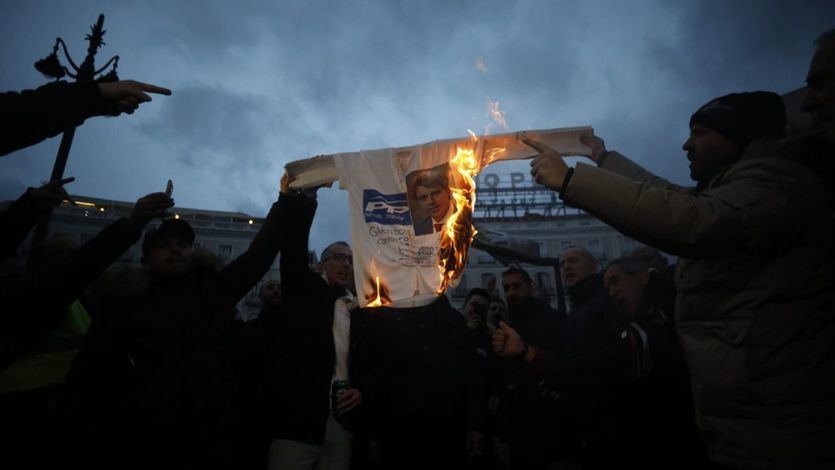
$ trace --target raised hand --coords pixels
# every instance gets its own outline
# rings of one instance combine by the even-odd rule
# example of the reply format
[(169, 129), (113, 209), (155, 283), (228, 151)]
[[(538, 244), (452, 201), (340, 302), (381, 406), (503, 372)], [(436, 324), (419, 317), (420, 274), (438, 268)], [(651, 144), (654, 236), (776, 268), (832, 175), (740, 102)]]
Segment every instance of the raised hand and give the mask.
[(145, 195), (137, 201), (129, 218), (134, 222), (142, 225), (146, 224), (155, 217), (160, 217), (164, 218), (167, 214), (166, 210), (174, 206), (174, 200), (164, 192), (158, 192)]
[(98, 85), (102, 98), (107, 104), (107, 114), (114, 115), (118, 115), (122, 113), (132, 114), (138, 107), (140, 103), (152, 101), (152, 97), (146, 93), (171, 95), (171, 90), (161, 87), (132, 80), (123, 80), (121, 81), (101, 83)]
[(536, 150), (540, 154), (531, 161), (531, 172), (536, 182), (554, 190), (558, 191), (562, 189), (562, 185), (568, 172), (568, 167), (561, 154), (554, 149), (543, 143), (532, 139), (523, 139), (524, 143)]
[(76, 180), (74, 177), (68, 177), (63, 179), (51, 181), (37, 188), (29, 188), (27, 191), (27, 195), (41, 203), (48, 205), (55, 206), (59, 205), (62, 201), (67, 200), (72, 201), (63, 186)]
[(589, 158), (596, 163), (600, 164), (600, 160), (605, 153), (607, 153), (604, 140), (594, 135), (580, 135), (580, 142), (588, 146), (592, 149), (592, 154)]
[(492, 346), (495, 353), (502, 357), (511, 357), (521, 354), (523, 342), (517, 331), (502, 321), (499, 325), (494, 334), (492, 342)]

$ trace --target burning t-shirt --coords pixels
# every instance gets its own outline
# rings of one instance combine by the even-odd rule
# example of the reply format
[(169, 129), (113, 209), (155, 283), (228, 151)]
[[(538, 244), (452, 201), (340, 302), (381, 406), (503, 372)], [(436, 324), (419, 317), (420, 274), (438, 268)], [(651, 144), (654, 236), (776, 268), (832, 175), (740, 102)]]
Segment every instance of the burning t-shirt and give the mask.
[(310, 187), (338, 179), (341, 189), (348, 191), (350, 229), (355, 262), (354, 269), (358, 298), (361, 305), (387, 305), (395, 307), (411, 307), (429, 304), (448, 287), (456, 284), (466, 262), (466, 254), (474, 232), (471, 219), (475, 190), (472, 178), (482, 167), (496, 161), (530, 157), (534, 152), (520, 141), (524, 136), (540, 140), (563, 152), (573, 155), (586, 155), (590, 149), (579, 143), (579, 135), (592, 133), (591, 128), (577, 128), (522, 132), (470, 139), (438, 141), (416, 146), (346, 153), (320, 157), (292, 163), (286, 169), (297, 179), (293, 187)]

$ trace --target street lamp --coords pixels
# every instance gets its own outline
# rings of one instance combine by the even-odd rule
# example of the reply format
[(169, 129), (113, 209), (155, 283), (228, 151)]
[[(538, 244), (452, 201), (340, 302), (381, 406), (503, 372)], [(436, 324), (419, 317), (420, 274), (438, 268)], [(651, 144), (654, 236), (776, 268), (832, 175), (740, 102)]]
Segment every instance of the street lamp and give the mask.
[[(96, 23), (91, 26), (91, 33), (84, 38), (89, 42), (86, 59), (78, 67), (69, 55), (66, 44), (60, 37), (57, 38), (51, 54), (33, 64), (37, 70), (48, 77), (58, 79), (68, 76), (75, 79), (76, 83), (82, 83), (94, 81), (101, 82), (111, 82), (119, 80), (116, 71), (118, 64), (119, 56), (113, 56), (101, 69), (95, 70), (94, 58), (99, 48), (104, 45), (103, 37), (106, 31), (103, 29), (104, 15), (100, 14)], [(64, 131), (51, 175), (50, 181), (62, 180), (76, 126), (71, 126)], [(33, 238), (32, 247), (38, 246), (46, 236), (52, 211), (50, 210), (45, 216), (37, 228)], [(61, 46), (65, 57), (72, 70), (67, 69), (60, 61), (58, 55), (59, 44)], [(107, 74), (102, 73), (112, 65), (112, 69)]]

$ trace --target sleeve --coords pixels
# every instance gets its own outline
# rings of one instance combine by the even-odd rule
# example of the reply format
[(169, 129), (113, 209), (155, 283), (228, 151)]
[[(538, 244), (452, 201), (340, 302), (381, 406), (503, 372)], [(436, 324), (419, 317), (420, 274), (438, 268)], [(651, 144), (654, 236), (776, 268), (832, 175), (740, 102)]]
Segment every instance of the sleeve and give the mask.
[(49, 205), (41, 203), (30, 196), (28, 191), (4, 211), (0, 216), (0, 236), (0, 262), (13, 257), (30, 232), (49, 209)]
[(58, 327), (65, 316), (67, 307), (126, 250), (138, 240), (141, 228), (126, 219), (120, 219), (104, 229), (97, 235), (71, 254), (67, 262), (41, 275), (35, 280), (22, 282), (17, 289), (4, 293), (4, 299), (8, 304), (21, 307), (26, 306), (26, 311), (22, 312), (18, 308), (4, 309), (0, 318), (0, 331), (7, 332), (3, 337), (5, 359), (16, 357), (23, 353), (46, 332)]
[(292, 196), (281, 194), (278, 201), (273, 204), (261, 228), (251, 243), (248, 250), (219, 272), (208, 285), (208, 292), (221, 296), (221, 302), (228, 304), (230, 308), (242, 298), (264, 275), (269, 269), (285, 242), (287, 227), (292, 220), (289, 214), (292, 209)]
[(314, 282), (317, 275), (309, 269), (307, 256), (310, 231), (317, 207), (316, 200), (300, 194), (287, 195), (293, 208), (293, 222), (287, 231), (286, 242), (280, 261), (280, 269), (282, 284), (282, 296), (289, 303), (309, 292), (310, 283)]
[(599, 167), (638, 182), (646, 183), (651, 186), (673, 190), (687, 190), (683, 187), (672, 183), (651, 173), (627, 157), (615, 151), (611, 151), (607, 153), (605, 158)]
[(21, 92), (8, 92), (0, 94), (0, 151), (0, 155), (5, 155), (25, 147), (33, 145), (49, 137), (53, 137), (67, 129), (82, 124), (86, 118), (104, 113), (104, 105), (96, 82), (78, 83), (70, 83), (59, 81), (47, 84), (34, 90), (25, 90)]
[(610, 171), (581, 163), (576, 166), (573, 176), (561, 196), (567, 203), (585, 210), (628, 236), (648, 245), (681, 257), (692, 258), (716, 254), (721, 251), (732, 251), (781, 236), (790, 228), (790, 204), (785, 190), (792, 178), (780, 164), (768, 169), (748, 164), (734, 169), (734, 175), (726, 174), (726, 184), (698, 193), (680, 189), (672, 189), (630, 179)]

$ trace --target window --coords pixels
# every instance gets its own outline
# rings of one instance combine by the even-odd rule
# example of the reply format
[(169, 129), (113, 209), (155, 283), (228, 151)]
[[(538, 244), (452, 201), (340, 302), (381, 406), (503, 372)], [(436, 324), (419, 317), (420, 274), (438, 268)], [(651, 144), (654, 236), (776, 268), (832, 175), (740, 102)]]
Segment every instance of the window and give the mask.
[(560, 245), (561, 251), (563, 251), (567, 249), (574, 244), (572, 240), (562, 240), (561, 242), (560, 240)]
[(228, 260), (231, 258), (232, 254), (232, 245), (219, 245), (218, 255), (220, 259), (224, 260)]

